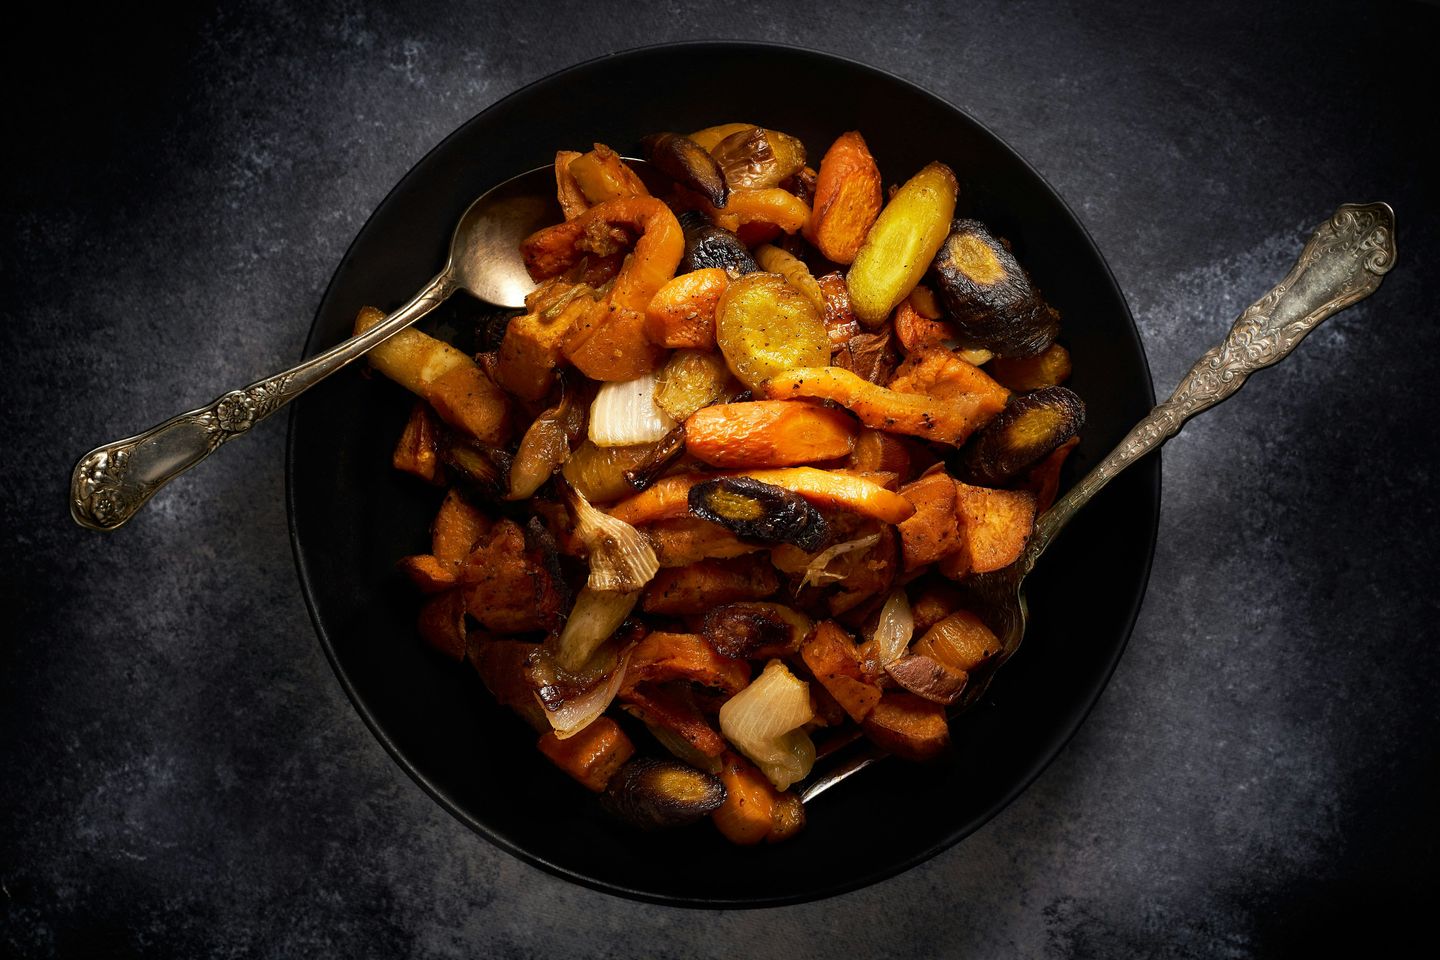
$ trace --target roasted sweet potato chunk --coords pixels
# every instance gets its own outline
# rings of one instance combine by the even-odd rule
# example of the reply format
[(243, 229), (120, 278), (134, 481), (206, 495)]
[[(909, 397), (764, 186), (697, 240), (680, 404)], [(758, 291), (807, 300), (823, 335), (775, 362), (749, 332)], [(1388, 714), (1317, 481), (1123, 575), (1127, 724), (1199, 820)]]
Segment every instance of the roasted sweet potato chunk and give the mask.
[(706, 560), (686, 567), (662, 569), (649, 584), (642, 599), (642, 609), (649, 613), (673, 615), (699, 614), (719, 605), (739, 600), (758, 600), (771, 595), (779, 588), (779, 581), (774, 568), (764, 558), (747, 556), (726, 560)]
[(953, 578), (971, 573), (984, 573), (1000, 569), (1014, 562), (1020, 555), (1034, 527), (1035, 511), (1035, 495), (1028, 491), (997, 490), (957, 483), (957, 505), (961, 519), (961, 548), (945, 556), (940, 562), (939, 569), (946, 576)]
[(1061, 471), (1066, 460), (1070, 454), (1079, 443), (1079, 437), (1072, 437), (1027, 471), (1022, 486), (1036, 495), (1036, 517), (1046, 512), (1054, 503), (1059, 491)]
[(970, 673), (978, 669), (1000, 652), (1000, 641), (977, 615), (967, 610), (957, 609), (930, 626), (912, 646), (912, 653), (930, 658), (954, 670)]
[(492, 524), (485, 514), (475, 507), (457, 490), (452, 488), (445, 497), (432, 525), (431, 553), (443, 561), (457, 564), (464, 560), (479, 541), (491, 528)]
[(652, 631), (637, 644), (632, 653), (622, 692), (627, 691), (644, 682), (663, 682), (679, 680), (715, 688), (730, 697), (737, 693), (750, 681), (750, 668), (745, 662), (720, 655), (709, 641), (700, 635)]
[(465, 560), (461, 574), (465, 592), (465, 610), (480, 624), (498, 633), (515, 633), (556, 628), (566, 608), (563, 583), (538, 550), (527, 545), (524, 531), (511, 520), (501, 520)]
[(782, 604), (765, 602), (742, 602), (724, 604), (706, 612), (701, 632), (721, 655), (738, 659), (762, 659), (781, 658), (797, 652), (813, 626), (808, 617)]
[(662, 347), (673, 349), (713, 350), (715, 345), (715, 316), (720, 298), (730, 281), (727, 273), (717, 266), (679, 274), (659, 289), (646, 308), (646, 330), (651, 341)]
[(939, 704), (948, 705), (958, 700), (968, 681), (968, 674), (922, 654), (911, 654), (885, 665), (885, 672), (902, 688), (922, 698)]
[(445, 562), (430, 554), (403, 557), (399, 564), (401, 571), (424, 593), (431, 594), (443, 592), (456, 585), (458, 577), (458, 565), (452, 562)]
[(602, 792), (611, 778), (635, 753), (634, 745), (615, 721), (602, 716), (591, 723), (577, 734), (562, 740), (552, 730), (541, 736), (538, 742), (538, 749), (559, 768), (591, 791)]
[(907, 691), (891, 691), (885, 693), (861, 724), (867, 736), (881, 748), (903, 758), (918, 761), (930, 760), (944, 752), (949, 744), (949, 731), (944, 706), (917, 696)]
[(910, 572), (933, 562), (961, 547), (961, 526), (956, 504), (957, 498), (955, 481), (943, 472), (932, 472), (901, 488), (900, 493), (916, 506), (916, 513), (897, 526), (901, 541), (904, 570)]
[(762, 772), (745, 758), (732, 751), (726, 751), (719, 776), (726, 792), (726, 800), (710, 815), (718, 830), (730, 841), (742, 845), (751, 845), (764, 841), (775, 842), (785, 839), (800, 829), (804, 822), (803, 806), (793, 793), (777, 791)]
[(921, 394), (945, 400), (956, 400), (975, 398), (984, 411), (1000, 411), (1010, 397), (1009, 391), (991, 378), (979, 367), (944, 349), (922, 347), (912, 352), (896, 371), (895, 377), (889, 384), (890, 389), (907, 393)]
[(726, 751), (726, 742), (697, 706), (691, 689), (681, 684), (646, 684), (638, 685), (621, 693), (619, 699), (628, 713), (645, 723), (656, 735), (677, 738), (685, 754), (711, 759), (718, 758)]
[(418, 624), (418, 630), (423, 640), (434, 649), (457, 661), (464, 659), (466, 651), (465, 598), (460, 590), (452, 589), (428, 599), (421, 607)]
[(881, 692), (864, 673), (860, 657), (853, 639), (845, 630), (833, 621), (824, 621), (818, 624), (801, 646), (801, 657), (813, 676), (844, 709), (851, 719), (859, 722), (869, 715), (881, 698)]

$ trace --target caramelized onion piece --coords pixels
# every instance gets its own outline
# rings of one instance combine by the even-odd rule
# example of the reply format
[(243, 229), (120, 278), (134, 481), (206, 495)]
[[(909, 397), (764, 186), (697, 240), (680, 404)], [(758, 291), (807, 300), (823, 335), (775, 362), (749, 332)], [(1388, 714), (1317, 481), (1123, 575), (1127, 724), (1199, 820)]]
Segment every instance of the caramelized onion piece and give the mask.
[(562, 490), (575, 521), (575, 533), (588, 547), (590, 572), (587, 585), (591, 590), (628, 593), (640, 590), (652, 579), (660, 566), (652, 546), (636, 528), (593, 507), (586, 498), (567, 483), (561, 483)]

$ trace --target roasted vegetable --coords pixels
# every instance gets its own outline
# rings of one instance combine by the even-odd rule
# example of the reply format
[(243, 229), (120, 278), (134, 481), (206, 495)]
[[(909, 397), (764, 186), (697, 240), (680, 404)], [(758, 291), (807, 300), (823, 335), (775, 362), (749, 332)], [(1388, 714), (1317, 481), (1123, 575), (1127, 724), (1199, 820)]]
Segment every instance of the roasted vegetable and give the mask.
[(956, 505), (957, 497), (955, 482), (942, 471), (930, 473), (901, 488), (900, 493), (916, 507), (915, 514), (898, 525), (905, 571), (913, 571), (933, 562), (961, 547), (961, 527)]
[(748, 250), (732, 231), (714, 225), (701, 212), (691, 211), (681, 215), (678, 221), (683, 229), (684, 244), (683, 255), (675, 272), (683, 275), (705, 269), (715, 268), (722, 269), (732, 278), (757, 271), (759, 267)]
[(750, 681), (750, 668), (745, 662), (720, 655), (709, 641), (701, 635), (654, 631), (645, 636), (634, 649), (623, 690), (627, 690), (643, 682), (661, 683), (678, 680), (716, 689), (728, 697), (738, 693)]
[(571, 160), (566, 169), (569, 176), (573, 178), (589, 204), (595, 205), (609, 200), (648, 196), (648, 191), (639, 177), (618, 154), (606, 145), (596, 143), (591, 151)]
[(928, 657), (954, 670), (968, 673), (976, 670), (1000, 652), (1000, 644), (994, 633), (974, 614), (962, 609), (953, 612), (932, 625), (912, 647), (912, 653)]
[(796, 652), (812, 627), (811, 619), (782, 604), (762, 602), (735, 602), (716, 607), (705, 614), (702, 629), (703, 636), (724, 656), (740, 659), (767, 659), (787, 656)]
[(587, 585), (591, 590), (629, 593), (640, 590), (649, 582), (659, 568), (658, 560), (649, 542), (632, 526), (595, 508), (569, 484), (560, 481), (561, 492), (574, 520), (574, 532), (585, 544), (589, 553), (589, 574)]
[(670, 828), (695, 822), (719, 808), (725, 799), (725, 789), (718, 778), (677, 761), (637, 757), (626, 764), (612, 777), (602, 797), (602, 804), (608, 812), (637, 827), (647, 830)]
[(683, 683), (647, 684), (633, 686), (618, 697), (625, 711), (643, 722), (668, 750), (685, 762), (704, 770), (715, 772), (718, 767), (718, 759), (726, 750), (725, 741), (696, 704), (693, 688)]
[[(512, 520), (500, 520), (466, 558), (460, 573), (466, 612), (484, 627), (499, 633), (515, 633), (558, 628), (564, 611), (569, 607), (566, 587), (553, 558), (536, 539), (536, 530), (530, 530), (530, 537)], [(539, 528), (539, 521), (532, 518), (532, 526)]]
[(712, 352), (697, 350), (677, 350), (658, 374), (654, 397), (656, 405), (678, 422), (683, 422), (694, 413), (723, 396), (731, 382), (731, 376), (724, 358)]
[(769, 379), (762, 387), (763, 394), (773, 399), (796, 398), (825, 399), (835, 401), (855, 415), (865, 426), (959, 446), (978, 427), (1001, 409), (1002, 404), (992, 396), (978, 394), (943, 398), (881, 387), (839, 367), (815, 366), (791, 369)]
[(619, 502), (609, 509), (611, 515), (637, 526), (664, 520), (689, 516), (688, 494), (691, 487), (708, 478), (703, 474), (675, 474), (658, 480), (644, 491)]
[(945, 751), (949, 744), (949, 730), (944, 707), (907, 691), (889, 691), (882, 697), (862, 723), (866, 735), (881, 748), (906, 759), (921, 761), (933, 759)]
[(744, 542), (723, 526), (695, 517), (680, 517), (659, 521), (640, 528), (653, 545), (661, 567), (682, 567), (707, 559), (727, 559), (764, 549), (761, 545)]
[[(779, 233), (794, 234), (800, 231), (811, 215), (809, 206), (793, 194), (778, 187), (771, 188), (733, 189), (724, 209), (708, 207), (706, 211), (717, 225), (727, 230), (736, 231), (741, 239), (751, 243), (768, 242)], [(766, 227), (761, 237), (746, 236)]]
[(711, 405), (698, 410), (685, 422), (687, 448), (696, 458), (714, 466), (739, 468), (788, 466), (844, 457), (853, 449), (857, 428), (854, 419), (842, 411), (798, 401), (773, 400)]
[(769, 244), (765, 244), (756, 248), (754, 252), (757, 262), (763, 271), (779, 274), (792, 286), (806, 297), (823, 314), (826, 308), (826, 301), (819, 284), (803, 261), (779, 247)]
[(828, 538), (828, 525), (822, 515), (802, 497), (779, 487), (744, 477), (731, 477), (704, 481), (691, 487), (688, 493), (690, 510), (695, 515), (725, 527), (741, 537), (760, 543), (790, 543), (806, 550), (818, 550)]
[(1085, 407), (1078, 395), (1065, 387), (1051, 386), (1015, 397), (1006, 408), (975, 435), (960, 457), (961, 475), (969, 482), (984, 486), (1001, 486), (1049, 454), (1076, 434), (1085, 420)]
[(980, 368), (948, 350), (933, 348), (921, 348), (911, 353), (896, 371), (895, 376), (888, 385), (890, 389), (907, 393), (921, 394), (944, 400), (974, 398), (988, 411), (998, 411), (1003, 408), (1010, 396), (1009, 391), (997, 383)]
[(1052, 343), (1045, 350), (1032, 356), (1022, 357), (997, 357), (986, 365), (987, 372), (1002, 385), (1015, 392), (1025, 392), (1062, 384), (1070, 375), (1072, 368), (1069, 352), (1058, 343)]
[(684, 135), (673, 133), (663, 133), (643, 137), (641, 143), (646, 159), (663, 173), (679, 183), (698, 192), (716, 207), (724, 207), (729, 193), (726, 176), (714, 157), (702, 146)]
[(912, 654), (885, 665), (885, 672), (902, 688), (924, 699), (948, 706), (958, 700), (968, 681), (968, 674), (924, 655)]
[(777, 842), (794, 834), (804, 826), (804, 808), (798, 797), (791, 793), (777, 791), (757, 768), (741, 756), (727, 750), (719, 775), (726, 792), (725, 802), (710, 815), (718, 830), (730, 841), (742, 845), (751, 845), (762, 841)]
[(429, 646), (456, 661), (462, 660), (466, 654), (465, 597), (461, 590), (452, 589), (430, 598), (422, 605), (418, 621), (418, 631), (421, 637)]
[(500, 499), (508, 488), (512, 458), (505, 450), (452, 434), (443, 438), (439, 446), (440, 458), (449, 470), (449, 476), (460, 485), (486, 500)]
[(624, 471), (624, 478), (635, 491), (642, 491), (647, 488), (673, 463), (685, 452), (685, 427), (680, 425), (671, 430), (662, 438), (652, 445), (644, 460), (635, 467)]
[(861, 721), (872, 711), (881, 698), (881, 691), (865, 675), (855, 643), (848, 633), (832, 620), (818, 623), (801, 648), (801, 657), (813, 676), (845, 710), (852, 720)]
[(552, 731), (545, 733), (538, 741), (538, 749), (560, 769), (593, 792), (602, 792), (611, 778), (635, 753), (633, 743), (613, 720), (601, 716), (578, 734), (562, 741)]
[(480, 634), (472, 633), (467, 639), (466, 655), (485, 686), (498, 703), (515, 711), (537, 732), (548, 732), (551, 728), (544, 710), (537, 701), (533, 689), (525, 677), (524, 664), (541, 649), (540, 645), (507, 639), (496, 639)]
[(452, 488), (445, 497), (432, 525), (431, 553), (444, 562), (457, 565), (466, 558), (480, 540), (492, 527), (491, 521), (456, 489)]
[(803, 466), (766, 470), (746, 470), (745, 476), (798, 493), (817, 506), (843, 509), (890, 524), (899, 523), (913, 514), (915, 508), (902, 497), (869, 478), (844, 472)]
[(585, 419), (584, 401), (574, 377), (563, 385), (560, 398), (554, 406), (547, 409), (538, 416), (524, 434), (510, 468), (508, 500), (524, 500), (534, 494), (566, 460), (572, 447), (579, 443), (584, 431)]
[(458, 576), (458, 568), (456, 564), (443, 561), (431, 554), (403, 557), (397, 564), (400, 569), (422, 593), (431, 594), (440, 593), (456, 585)]
[(851, 371), (871, 383), (884, 384), (893, 378), (900, 358), (895, 346), (895, 337), (889, 328), (882, 328), (875, 333), (856, 333), (834, 352), (831, 363), (837, 367)]
[(648, 586), (642, 599), (642, 609), (647, 613), (682, 616), (703, 613), (719, 605), (740, 600), (757, 600), (773, 595), (780, 585), (774, 568), (762, 557), (743, 556), (727, 560), (705, 560), (685, 567), (662, 569)]
[(1059, 314), (1044, 301), (1010, 251), (977, 220), (956, 219), (934, 261), (940, 294), (963, 343), (990, 349), (999, 357), (1031, 356), (1042, 352), (1058, 335), (1060, 322)]
[(755, 128), (757, 125), (751, 123), (733, 122), (707, 127), (691, 133), (690, 138), (708, 151), (713, 149), (727, 137), (735, 133)]
[(841, 350), (850, 338), (861, 332), (862, 328), (851, 307), (844, 274), (837, 272), (832, 272), (823, 275), (817, 279), (824, 301), (823, 319), (833, 352)]
[[(394, 335), (369, 351), (368, 358), (373, 367), (384, 375), (427, 401), (441, 419), (467, 435), (484, 443), (499, 446), (508, 442), (511, 432), (510, 399), (484, 373), (468, 355), (448, 344), (410, 327)], [(353, 331), (357, 336), (382, 321), (385, 315), (373, 307), (362, 307), (357, 316)]]
[(588, 285), (567, 283), (556, 278), (541, 286), (549, 296), (536, 300), (526, 314), (512, 319), (507, 325), (500, 344), (495, 376), (499, 385), (522, 400), (537, 401), (549, 394), (556, 380), (555, 370), (562, 362), (564, 344), (571, 331), (595, 306), (599, 294)]
[(569, 164), (582, 155), (579, 151), (558, 150), (553, 163), (557, 190), (557, 198), (565, 220), (571, 220), (583, 213), (590, 205), (573, 174), (569, 172)]
[(430, 484), (443, 483), (443, 474), (438, 455), (438, 439), (439, 429), (429, 405), (422, 399), (417, 398), (392, 456), (392, 464), (396, 469), (416, 476)]
[(1035, 497), (1030, 491), (998, 490), (957, 483), (957, 505), (961, 519), (961, 548), (943, 557), (938, 568), (943, 575), (954, 578), (968, 574), (990, 572), (1007, 566), (1019, 557), (1034, 527)]
[(653, 342), (660, 346), (673, 349), (713, 350), (715, 343), (715, 318), (718, 302), (729, 281), (727, 272), (717, 266), (681, 274), (668, 282), (655, 294), (646, 310), (647, 334)]
[(657, 443), (678, 425), (655, 403), (656, 373), (649, 372), (627, 381), (612, 381), (601, 385), (591, 406), (588, 421), (588, 439), (598, 447), (628, 446)]
[(778, 660), (771, 660), (759, 677), (720, 708), (719, 718), (722, 733), (738, 750), (756, 764), (777, 790), (784, 790), (808, 774), (815, 761), (815, 746), (802, 727), (814, 717), (807, 684), (798, 679)]
[(903, 185), (881, 212), (870, 229), (847, 274), (847, 283), (854, 312), (861, 322), (872, 327), (879, 326), (920, 281), (945, 239), (955, 204), (958, 186), (951, 168), (937, 162), (928, 165)]
[(573, 451), (565, 463), (561, 472), (565, 479), (589, 500), (596, 503), (602, 503), (633, 495), (635, 490), (626, 477), (626, 472), (639, 468), (653, 454), (656, 444), (599, 448), (587, 439)]
[(1061, 469), (1069, 455), (1079, 443), (1079, 437), (1072, 437), (1027, 471), (1021, 486), (1036, 495), (1036, 516), (1043, 514), (1055, 503), (1059, 490)]
[(722, 171), (726, 182), (733, 188), (765, 188), (778, 186), (781, 181), (796, 174), (804, 167), (806, 156), (805, 147), (797, 138), (780, 132), (759, 127), (752, 127), (730, 133), (711, 148), (710, 152)]
[(889, 433), (871, 428), (859, 430), (854, 447), (847, 461), (847, 466), (850, 470), (861, 473), (872, 472), (892, 472), (903, 482), (911, 476), (911, 454), (906, 441)]
[(825, 365), (830, 359), (829, 339), (819, 312), (809, 300), (777, 274), (753, 273), (734, 282), (722, 294), (717, 311), (717, 342), (732, 372), (746, 386), (756, 390), (766, 379), (793, 368)]
[(587, 585), (580, 590), (560, 633), (547, 641), (547, 647), (560, 669), (572, 673), (578, 673), (584, 668), (599, 647), (615, 633), (629, 615), (638, 600), (638, 592), (619, 592), (593, 589)]
[(883, 203), (880, 172), (862, 136), (856, 130), (840, 135), (822, 158), (816, 181), (811, 221), (805, 228), (805, 236), (827, 258), (839, 264), (851, 264), (880, 212)]

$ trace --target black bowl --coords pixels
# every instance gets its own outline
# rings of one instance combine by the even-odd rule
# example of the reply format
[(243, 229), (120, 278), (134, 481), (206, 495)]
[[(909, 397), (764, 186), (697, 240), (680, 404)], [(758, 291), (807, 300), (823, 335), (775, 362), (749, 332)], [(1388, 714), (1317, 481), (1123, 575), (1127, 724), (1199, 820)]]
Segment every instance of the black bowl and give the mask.
[[(815, 800), (804, 833), (782, 845), (733, 847), (707, 824), (667, 834), (641, 835), (607, 818), (593, 798), (542, 758), (527, 727), (493, 703), (471, 671), (423, 649), (414, 632), (418, 597), (394, 569), (399, 556), (424, 551), (438, 495), (390, 469), (389, 457), (410, 404), (401, 391), (356, 366), (298, 402), (291, 417), (287, 474), (291, 531), (301, 583), (323, 646), (344, 688), (379, 740), (414, 779), (465, 824), (509, 852), (558, 875), (612, 893), (670, 904), (722, 907), (774, 905), (820, 898), (882, 880), (938, 853), (978, 828), (1030, 783), (1073, 734), (1106, 683), (1133, 627), (1148, 576), (1159, 505), (1159, 459), (1152, 458), (1118, 478), (1051, 548), (1030, 582), (1031, 634), (977, 708), (954, 723), (955, 754), (930, 767), (889, 760)], [(442, 264), (452, 226), (470, 201), (499, 180), (551, 161), (555, 150), (603, 142), (632, 155), (642, 135), (742, 119), (799, 135), (816, 157), (843, 130), (862, 130), (889, 182), (901, 182), (932, 159), (949, 162), (961, 180), (959, 214), (977, 216), (1006, 238), (1065, 319), (1063, 338), (1075, 357), (1074, 387), (1088, 403), (1089, 419), (1069, 474), (1072, 481), (1107, 452), (1154, 403), (1146, 361), (1126, 303), (1088, 234), (1055, 192), (1016, 153), (965, 113), (902, 79), (837, 57), (781, 46), (719, 42), (647, 48), (582, 64), (520, 90), (473, 118), (422, 159), (379, 206), (346, 252), (320, 307), (305, 350), (308, 356), (345, 338), (361, 305), (396, 308)]]

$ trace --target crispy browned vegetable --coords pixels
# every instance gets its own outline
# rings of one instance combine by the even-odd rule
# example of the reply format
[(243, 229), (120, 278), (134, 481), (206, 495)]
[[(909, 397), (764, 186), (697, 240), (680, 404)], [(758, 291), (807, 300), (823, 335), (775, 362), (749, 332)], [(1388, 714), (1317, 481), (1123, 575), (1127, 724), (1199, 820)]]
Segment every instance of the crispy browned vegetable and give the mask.
[(722, 172), (725, 180), (732, 188), (761, 188), (776, 187), (785, 179), (797, 173), (804, 167), (806, 156), (805, 148), (797, 138), (781, 132), (758, 127), (733, 131), (709, 149)]
[(866, 676), (854, 641), (846, 631), (833, 621), (823, 621), (817, 625), (801, 647), (801, 657), (813, 676), (844, 709), (851, 719), (859, 722), (869, 715), (881, 698), (881, 691)]
[(677, 761), (637, 757), (625, 764), (611, 779), (602, 797), (602, 804), (608, 812), (641, 829), (650, 830), (682, 826), (696, 821), (718, 809), (725, 800), (725, 789), (718, 778)]
[(712, 150), (727, 137), (735, 133), (755, 128), (755, 124), (740, 122), (733, 122), (707, 127), (689, 134), (690, 139), (699, 144), (706, 150)]
[(640, 528), (653, 545), (661, 567), (682, 567), (708, 558), (723, 559), (755, 552), (763, 548), (759, 545), (745, 542), (721, 525), (695, 517), (680, 517), (656, 522)]
[(740, 600), (762, 599), (773, 594), (779, 588), (779, 580), (773, 567), (763, 557), (746, 556), (725, 560), (707, 560), (684, 567), (662, 569), (648, 585), (641, 601), (642, 609), (648, 613), (675, 615), (699, 614), (722, 604)]
[(506, 390), (523, 400), (538, 401), (549, 393), (556, 380), (555, 370), (562, 362), (564, 344), (571, 331), (595, 306), (598, 295), (590, 286), (554, 280), (547, 282), (549, 296), (536, 300), (528, 313), (510, 320), (501, 341), (495, 372), (496, 382)]
[(525, 532), (511, 520), (500, 520), (466, 559), (460, 576), (465, 592), (465, 609), (471, 617), (488, 629), (501, 633), (513, 633), (557, 628), (568, 605), (565, 584), (541, 548), (527, 543)]
[(646, 157), (657, 169), (677, 182), (698, 192), (716, 207), (724, 207), (729, 193), (726, 176), (716, 158), (702, 146), (684, 135), (673, 133), (660, 133), (642, 138), (641, 145)]
[(843, 274), (837, 271), (825, 274), (817, 279), (825, 303), (823, 319), (833, 352), (840, 350), (850, 338), (859, 333), (862, 329), (851, 308), (847, 286)]
[(705, 613), (701, 634), (724, 656), (748, 660), (782, 658), (796, 652), (812, 627), (811, 619), (782, 604), (763, 602), (742, 602), (724, 604)]
[(763, 841), (776, 842), (788, 838), (804, 826), (804, 807), (793, 793), (777, 791), (762, 772), (746, 759), (733, 751), (726, 751), (719, 776), (726, 793), (725, 801), (710, 815), (718, 830), (730, 841), (742, 845), (752, 845)]
[(882, 601), (894, 583), (899, 567), (899, 554), (895, 527), (870, 521), (861, 525), (856, 534), (860, 536), (875, 536), (875, 542), (864, 548), (843, 554), (827, 566), (827, 570), (838, 578), (837, 589), (825, 597), (826, 606), (833, 616), (842, 617), (852, 627), (864, 618), (865, 612)]
[(961, 533), (955, 481), (942, 471), (927, 474), (899, 490), (916, 508), (915, 514), (897, 526), (901, 541), (904, 571), (910, 572), (933, 562), (961, 547)]
[[(886, 388), (872, 383), (849, 371), (837, 367), (817, 366), (792, 369), (773, 377), (763, 385), (762, 392), (772, 399), (803, 398), (833, 400), (851, 412), (866, 426), (959, 446), (979, 426), (1003, 407), (992, 396), (981, 394), (941, 397)], [(913, 380), (906, 379), (904, 385), (913, 385)]]
[(723, 357), (713, 352), (694, 350), (676, 350), (657, 376), (654, 397), (655, 404), (673, 419), (681, 423), (698, 410), (738, 389)]
[(818, 309), (803, 295), (778, 274), (752, 273), (730, 284), (720, 298), (716, 316), (717, 343), (734, 375), (747, 386), (755, 389), (768, 378), (792, 368), (824, 365), (830, 358), (829, 339)]
[(457, 489), (452, 488), (445, 497), (432, 525), (432, 554), (443, 561), (457, 565), (466, 558), (478, 542), (490, 529), (492, 525), (489, 519), (469, 502)]
[(758, 266), (747, 248), (732, 231), (713, 224), (702, 212), (690, 211), (681, 215), (678, 221), (683, 228), (684, 252), (676, 272), (683, 275), (706, 269), (722, 269), (731, 279), (759, 270)]
[(774, 400), (711, 405), (698, 410), (685, 421), (686, 447), (697, 459), (714, 466), (739, 468), (788, 466), (844, 457), (853, 449), (857, 427), (854, 419), (842, 411), (804, 402)]
[(438, 439), (439, 429), (429, 405), (423, 400), (417, 398), (392, 456), (392, 464), (398, 470), (409, 473), (431, 484), (443, 483), (443, 476), (438, 455)]
[(637, 526), (690, 515), (688, 496), (691, 487), (709, 477), (703, 474), (678, 474), (661, 478), (644, 491), (619, 502), (608, 510), (611, 515), (633, 525)]
[(948, 706), (958, 700), (968, 681), (968, 674), (923, 654), (911, 654), (885, 665), (885, 672), (902, 688), (924, 699)]
[(646, 310), (647, 334), (654, 343), (666, 348), (711, 351), (715, 345), (715, 316), (720, 297), (729, 283), (729, 275), (717, 266), (680, 274), (662, 286), (652, 299)]
[(844, 509), (891, 524), (899, 523), (913, 514), (914, 508), (908, 501), (875, 480), (884, 478), (870, 478), (841, 471), (802, 467), (744, 471), (743, 475), (799, 494), (817, 506)]
[(888, 691), (882, 697), (862, 723), (866, 735), (881, 748), (900, 757), (916, 761), (930, 760), (944, 752), (949, 744), (949, 730), (944, 706), (917, 696), (907, 691)]
[(688, 490), (689, 510), (695, 515), (723, 526), (740, 537), (762, 544), (790, 543), (802, 549), (811, 551), (819, 549), (827, 541), (829, 529), (824, 517), (804, 498), (783, 488), (745, 477), (728, 477), (702, 481)]
[(486, 501), (499, 499), (507, 489), (512, 459), (505, 449), (466, 439), (452, 434), (443, 438), (440, 447), (440, 456), (448, 471), (448, 475), (458, 484)]
[(928, 577), (917, 586), (911, 588), (911, 608), (914, 625), (914, 637), (921, 637), (931, 626), (962, 606), (962, 594), (954, 584), (938, 578)]
[(1014, 397), (1006, 408), (975, 435), (963, 453), (960, 462), (961, 474), (967, 481), (984, 486), (1001, 486), (1046, 456), (1076, 434), (1085, 420), (1085, 407), (1078, 395), (1064, 387), (1052, 386)]
[(533, 495), (568, 458), (572, 446), (578, 445), (584, 433), (587, 395), (582, 395), (578, 378), (573, 375), (564, 381), (556, 404), (541, 412), (524, 434), (510, 468), (508, 500), (523, 500)]
[(880, 212), (883, 203), (880, 172), (861, 134), (857, 130), (840, 135), (822, 158), (816, 181), (812, 217), (805, 230), (805, 236), (827, 258), (839, 264), (851, 264)]
[(908, 393), (918, 393), (943, 399), (978, 398), (986, 410), (997, 411), (1003, 408), (1010, 396), (1009, 391), (995, 381), (979, 367), (967, 361), (961, 356), (944, 349), (934, 348), (920, 348), (910, 354), (897, 370), (895, 377), (889, 384), (890, 389)]
[(639, 719), (670, 749), (694, 765), (709, 768), (710, 762), (720, 757), (726, 749), (726, 742), (706, 718), (696, 703), (692, 687), (679, 683), (664, 684), (641, 684), (621, 693), (619, 699), (627, 712)]
[[(373, 367), (389, 378), (427, 401), (441, 419), (469, 436), (489, 444), (502, 445), (509, 441), (511, 430), (510, 405), (505, 393), (492, 382), (468, 355), (444, 342), (410, 327), (396, 334), (371, 350), (368, 356)], [(362, 307), (357, 316), (353, 332), (358, 335), (384, 319), (384, 314), (372, 307)]]
[(978, 221), (957, 218), (933, 262), (941, 295), (962, 342), (989, 349), (1001, 357), (1031, 356), (1044, 350), (1059, 333), (1060, 315), (1044, 301), (1010, 251)]
[(899, 362), (899, 355), (895, 345), (895, 338), (890, 328), (883, 328), (873, 333), (856, 333), (847, 340), (842, 347), (834, 351), (831, 364), (855, 373), (870, 382), (883, 385), (891, 380)]
[(944, 347), (957, 341), (958, 333), (953, 326), (941, 319), (924, 317), (912, 303), (912, 297), (902, 301), (895, 311), (893, 318), (893, 328), (900, 344), (907, 354), (926, 347)]
[(611, 778), (635, 753), (634, 745), (615, 721), (603, 716), (592, 722), (577, 734), (562, 740), (552, 730), (540, 737), (537, 745), (540, 751), (564, 772), (594, 792), (602, 792)]
[(998, 382), (1015, 392), (1025, 392), (1062, 384), (1070, 375), (1073, 366), (1068, 351), (1058, 343), (1052, 343), (1040, 353), (1025, 357), (996, 357), (986, 365), (987, 372)]
[(958, 187), (954, 174), (948, 166), (937, 162), (930, 164), (905, 183), (884, 208), (868, 232), (847, 274), (847, 283), (854, 312), (861, 322), (872, 327), (879, 326), (920, 281), (945, 238), (954, 209)]
[(720, 655), (709, 641), (701, 635), (654, 631), (647, 634), (632, 651), (629, 667), (622, 688), (623, 693), (644, 682), (660, 683), (679, 680), (714, 688), (731, 697), (746, 686), (750, 678), (750, 669), (747, 663)]

